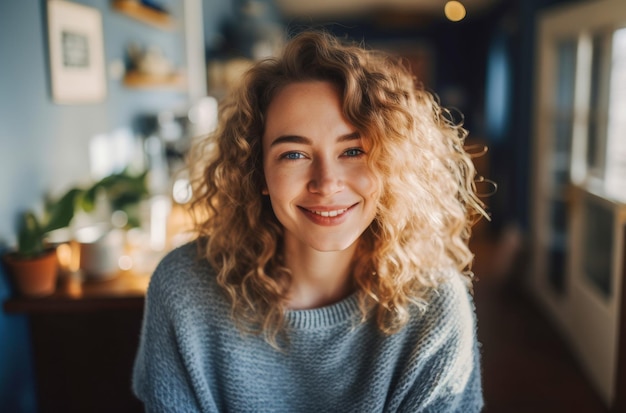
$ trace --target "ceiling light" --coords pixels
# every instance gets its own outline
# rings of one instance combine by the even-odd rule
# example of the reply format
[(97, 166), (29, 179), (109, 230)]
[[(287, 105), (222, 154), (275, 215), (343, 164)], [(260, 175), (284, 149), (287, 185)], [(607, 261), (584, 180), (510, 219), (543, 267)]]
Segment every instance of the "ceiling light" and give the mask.
[(462, 20), (466, 15), (466, 10), (462, 3), (458, 1), (448, 1), (445, 5), (444, 10), (445, 16), (451, 21), (456, 22)]

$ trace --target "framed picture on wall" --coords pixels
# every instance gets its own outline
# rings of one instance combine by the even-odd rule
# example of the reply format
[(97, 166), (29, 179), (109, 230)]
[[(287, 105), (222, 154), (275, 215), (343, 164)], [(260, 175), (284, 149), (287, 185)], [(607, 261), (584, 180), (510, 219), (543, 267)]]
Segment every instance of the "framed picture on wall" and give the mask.
[(94, 8), (62, 0), (48, 0), (48, 33), (52, 98), (55, 103), (66, 104), (96, 103), (103, 101), (106, 96), (106, 85), (103, 41), (102, 18), (100, 11)]

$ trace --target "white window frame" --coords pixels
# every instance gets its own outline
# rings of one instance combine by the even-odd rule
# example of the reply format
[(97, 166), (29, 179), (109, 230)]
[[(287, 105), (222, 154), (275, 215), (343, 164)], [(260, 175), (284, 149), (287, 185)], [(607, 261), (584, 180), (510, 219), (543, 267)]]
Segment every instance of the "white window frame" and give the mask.
[[(542, 13), (538, 20), (536, 81), (534, 113), (534, 140), (532, 192), (532, 248), (533, 262), (529, 276), (531, 290), (562, 332), (607, 407), (611, 407), (614, 401), (621, 300), (621, 267), (626, 258), (619, 256), (623, 250), (623, 229), (626, 224), (626, 202), (606, 192), (605, 174), (611, 151), (610, 140), (598, 146), (603, 153), (599, 156), (600, 170), (587, 167), (587, 133), (590, 113), (589, 109), (592, 37), (595, 33), (612, 32), (626, 26), (626, 2), (622, 0), (596, 0), (554, 8)], [(553, 236), (549, 204), (559, 197), (552, 186), (552, 165), (554, 161), (554, 137), (553, 128), (556, 111), (554, 89), (557, 64), (557, 45), (568, 38), (578, 41), (570, 163), (571, 187), (565, 194), (569, 218), (567, 232), (566, 287), (564, 292), (558, 293), (549, 285), (548, 262), (549, 242)], [(584, 215), (584, 202), (594, 202), (613, 215), (613, 239), (611, 263), (611, 293), (608, 297), (600, 293), (585, 274), (581, 264), (585, 220), (594, 219)], [(600, 82), (600, 101), (610, 102), (607, 72)], [(599, 108), (599, 114), (615, 115), (608, 106)], [(610, 67), (611, 61), (603, 61), (605, 67)]]

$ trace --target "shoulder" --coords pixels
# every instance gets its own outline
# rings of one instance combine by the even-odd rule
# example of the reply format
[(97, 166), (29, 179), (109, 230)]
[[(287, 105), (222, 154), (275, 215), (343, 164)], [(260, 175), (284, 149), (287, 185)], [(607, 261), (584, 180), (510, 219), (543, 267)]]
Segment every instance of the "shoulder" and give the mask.
[(460, 317), (466, 321), (472, 321), (474, 317), (474, 306), (472, 296), (470, 292), (471, 285), (471, 281), (457, 271), (451, 271), (446, 273), (442, 282), (428, 294), (425, 316), (439, 318), (456, 318)]
[(149, 301), (158, 300), (160, 304), (168, 304), (173, 306), (177, 303), (185, 303), (189, 304), (195, 300), (206, 300), (207, 296), (216, 294), (217, 286), (215, 279), (215, 272), (206, 259), (199, 254), (198, 246), (194, 241), (171, 251), (160, 261), (151, 278), (147, 295)]
[(415, 310), (411, 323), (411, 327), (417, 336), (422, 355), (440, 356), (445, 355), (454, 358), (465, 348), (473, 348), (476, 338), (476, 321), (474, 305), (469, 288), (469, 282), (459, 272), (449, 272), (441, 284), (427, 294), (425, 306)]
[(469, 375), (477, 361), (477, 327), (474, 304), (470, 290), (469, 280), (457, 272), (451, 272), (447, 278), (434, 292), (425, 314), (427, 320), (426, 324), (431, 335), (432, 353), (439, 361), (444, 361), (449, 373), (457, 378), (451, 382), (457, 382), (457, 379), (468, 379)]
[(164, 258), (160, 261), (153, 274), (151, 280), (151, 286), (156, 285), (169, 284), (173, 279), (189, 282), (196, 278), (199, 273), (210, 271), (210, 267), (207, 261), (200, 257), (196, 242), (191, 242), (175, 249), (166, 254)]
[(159, 263), (155, 271), (155, 274), (165, 271), (178, 270), (182, 270), (184, 271), (189, 269), (191, 264), (198, 261), (200, 257), (197, 242), (189, 242), (167, 253)]
[[(413, 380), (417, 387), (414, 399), (410, 397), (407, 406), (428, 406), (427, 411), (448, 411), (461, 412), (479, 411), (482, 404), (482, 392), (480, 358), (480, 351), (477, 337), (475, 311), (468, 281), (459, 272), (452, 272), (441, 285), (432, 291), (427, 306), (415, 324), (417, 344), (413, 349), (409, 379)], [(401, 411), (413, 411), (409, 408)]]

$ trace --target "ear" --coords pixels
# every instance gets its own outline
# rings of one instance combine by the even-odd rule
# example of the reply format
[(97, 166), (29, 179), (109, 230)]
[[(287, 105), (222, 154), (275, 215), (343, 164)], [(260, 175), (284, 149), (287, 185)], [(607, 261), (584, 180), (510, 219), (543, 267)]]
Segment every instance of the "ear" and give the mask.
[(263, 196), (264, 195), (269, 195), (269, 191), (268, 191), (267, 187), (264, 186), (261, 192)]

